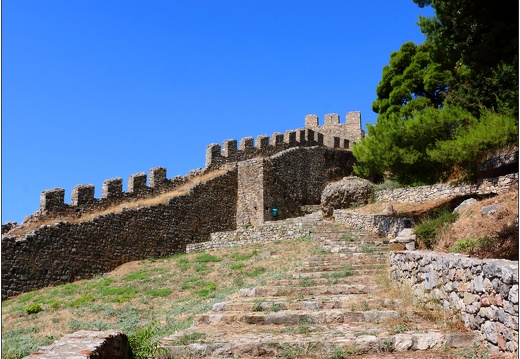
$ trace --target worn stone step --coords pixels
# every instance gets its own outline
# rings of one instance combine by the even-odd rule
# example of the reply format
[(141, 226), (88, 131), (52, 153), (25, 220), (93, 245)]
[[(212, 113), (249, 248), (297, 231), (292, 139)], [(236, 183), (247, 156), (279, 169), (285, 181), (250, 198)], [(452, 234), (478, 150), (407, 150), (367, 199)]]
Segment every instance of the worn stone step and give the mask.
[(359, 284), (341, 284), (343, 285), (323, 286), (311, 286), (307, 287), (297, 286), (260, 286), (253, 288), (240, 289), (239, 294), (240, 297), (267, 297), (290, 296), (299, 295), (303, 296), (320, 295), (356, 294), (363, 294), (379, 291), (381, 286), (373, 285), (372, 286)]
[(323, 265), (330, 265), (334, 264), (338, 265), (359, 264), (380, 264), (384, 263), (387, 259), (387, 255), (374, 255), (361, 253), (360, 255), (352, 255), (340, 257), (338, 256), (331, 256), (325, 255), (320, 258), (312, 258), (301, 263), (302, 266)]
[(356, 294), (352, 295), (318, 297), (306, 300), (281, 300), (275, 297), (260, 301), (243, 301), (239, 302), (235, 301), (216, 303), (213, 307), (213, 312), (228, 311), (261, 311), (268, 312), (276, 310), (316, 310), (321, 309), (360, 308), (373, 308), (377, 307), (391, 309), (399, 308), (402, 304), (402, 300), (396, 299), (397, 300), (376, 298), (365, 295)]
[(234, 300), (225, 302), (215, 303), (212, 308), (212, 312), (224, 312), (228, 311), (241, 312), (252, 312), (256, 311), (261, 312), (271, 312), (289, 310), (295, 311), (300, 310), (319, 310), (328, 309), (355, 308), (361, 308), (357, 310), (368, 310), (362, 308), (376, 308), (395, 309), (402, 306), (402, 300), (398, 299), (384, 299), (356, 294), (354, 295), (348, 295), (331, 297), (329, 296), (316, 298), (305, 300), (282, 300), (276, 297), (264, 300), (247, 300), (238, 301)]
[(305, 278), (284, 279), (276, 280), (270, 280), (266, 282), (266, 285), (271, 286), (301, 286), (306, 287), (310, 286), (325, 285), (348, 284), (364, 284), (374, 282), (373, 276), (361, 275), (356, 275), (358, 276), (350, 275), (341, 277), (337, 276), (338, 277), (333, 277)]
[[(365, 335), (342, 337), (327, 336), (327, 340), (317, 337), (295, 336), (291, 338), (286, 336), (274, 335), (255, 336), (247, 340), (243, 336), (235, 340), (219, 341), (208, 343), (195, 343), (179, 346), (169, 345), (167, 341), (163, 341), (162, 347), (166, 349), (163, 357), (182, 356), (214, 358), (231, 357), (264, 357), (268, 358), (281, 357), (314, 357), (318, 356), (329, 357), (333, 353), (343, 353), (347, 356), (372, 353), (378, 353), (378, 357), (384, 358), (386, 353), (408, 351), (413, 358), (413, 352), (420, 351), (428, 358), (446, 358), (446, 348), (471, 348), (475, 340), (475, 336), (471, 334), (449, 333), (430, 332), (428, 333), (400, 334), (383, 336)], [(431, 356), (425, 354), (432, 352)]]
[(303, 278), (329, 278), (331, 279), (345, 276), (345, 273), (354, 277), (364, 275), (374, 277), (380, 273), (381, 269), (379, 268), (374, 268), (370, 269), (357, 269), (337, 271), (322, 271), (296, 272), (289, 275), (294, 279)]
[(263, 325), (267, 324), (282, 325), (295, 325), (303, 323), (311, 325), (316, 324), (343, 323), (366, 322), (376, 322), (393, 319), (397, 319), (401, 316), (396, 310), (381, 310), (353, 311), (341, 309), (328, 309), (330, 310), (306, 311), (287, 311), (266, 313), (260, 312), (249, 312), (251, 313), (235, 312), (209, 313), (196, 315), (194, 319), (194, 324), (224, 324), (241, 323), (255, 325)]
[(365, 264), (350, 264), (344, 265), (338, 264), (322, 265), (318, 264), (314, 265), (302, 266), (296, 269), (295, 272), (324, 272), (328, 271), (331, 272), (335, 272), (347, 270), (351, 271), (352, 270), (366, 270), (371, 269), (375, 270), (380, 269), (382, 264), (378, 263), (367, 263)]

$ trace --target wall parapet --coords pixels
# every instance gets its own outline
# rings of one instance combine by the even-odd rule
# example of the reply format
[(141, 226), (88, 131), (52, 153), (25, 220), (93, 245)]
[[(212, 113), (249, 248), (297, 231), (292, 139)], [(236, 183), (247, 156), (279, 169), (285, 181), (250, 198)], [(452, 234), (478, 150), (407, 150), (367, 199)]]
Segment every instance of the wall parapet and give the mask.
[(419, 301), (425, 301), (436, 300), (441, 301), (445, 309), (453, 310), (459, 313), (466, 327), (479, 331), (493, 351), (518, 352), (518, 261), (470, 258), (464, 255), (422, 251), (400, 251), (391, 253), (389, 258), (391, 278), (411, 288), (415, 298)]
[(119, 177), (105, 180), (102, 185), (101, 198), (95, 198), (95, 186), (91, 184), (79, 184), (72, 189), (70, 204), (65, 203), (65, 188), (56, 188), (43, 191), (40, 196), (40, 209), (32, 215), (28, 216), (20, 226), (10, 226), (4, 233), (8, 233), (15, 228), (22, 227), (30, 222), (66, 216), (73, 218), (78, 218), (86, 214), (107, 209), (118, 204), (156, 196), (176, 189), (189, 181), (193, 178), (207, 172), (204, 168), (191, 171), (185, 176), (176, 176), (170, 179), (166, 178), (166, 168), (162, 167), (151, 168), (148, 176), (143, 172), (132, 174), (128, 180), (128, 190), (123, 192), (123, 179)]
[(475, 184), (471, 184), (455, 185), (450, 183), (438, 184), (427, 186), (401, 188), (390, 190), (383, 190), (375, 192), (376, 201), (385, 202), (412, 203), (418, 203), (435, 200), (468, 195), (479, 195), (498, 194), (506, 192), (518, 187), (518, 173), (513, 173), (503, 176), (478, 180)]
[(349, 141), (345, 138), (325, 136), (321, 133), (315, 131), (311, 129), (299, 129), (295, 130), (287, 131), (283, 134), (277, 132), (269, 136), (263, 135), (257, 136), (256, 141), (251, 137), (246, 137), (239, 141), (232, 139), (223, 141), (222, 145), (216, 144), (209, 144), (206, 150), (206, 169), (213, 169), (218, 168), (227, 163), (244, 161), (259, 157), (269, 157), (290, 148), (299, 147), (303, 147), (324, 146), (336, 149), (349, 149)]

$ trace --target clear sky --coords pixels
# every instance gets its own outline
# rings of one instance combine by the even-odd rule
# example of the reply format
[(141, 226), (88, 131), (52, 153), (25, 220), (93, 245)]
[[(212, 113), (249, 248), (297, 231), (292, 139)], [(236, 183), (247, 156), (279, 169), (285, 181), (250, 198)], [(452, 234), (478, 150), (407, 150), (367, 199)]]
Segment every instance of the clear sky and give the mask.
[(158, 166), (165, 167), (170, 178), (204, 166), (206, 145), (227, 140), (303, 128), (305, 114), (318, 114), (321, 124), (326, 113), (339, 113), (342, 123), (348, 111), (361, 111), (363, 125), (375, 122), (376, 114), (371, 111), (377, 85), (391, 52), (396, 51), (405, 41), (424, 42), (416, 22), (419, 15), (432, 16), (432, 9), (421, 9), (410, 0), (384, 1), (324, 0), (320, 1), (292, 0), (109, 0), (2, 0), (2, 222), (18, 221), (38, 210), (40, 193), (44, 190), (58, 187), (66, 189), (65, 200), (69, 204), (72, 188), (79, 184), (94, 184), (99, 198), (104, 179), (123, 177), (125, 191), (129, 175)]

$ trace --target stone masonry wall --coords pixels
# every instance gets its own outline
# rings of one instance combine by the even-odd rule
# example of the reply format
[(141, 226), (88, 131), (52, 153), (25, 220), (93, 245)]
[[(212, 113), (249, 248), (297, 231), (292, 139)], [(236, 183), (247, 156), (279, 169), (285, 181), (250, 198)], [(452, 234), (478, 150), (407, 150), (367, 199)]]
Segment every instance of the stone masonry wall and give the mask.
[(462, 255), (422, 251), (391, 252), (389, 260), (391, 278), (411, 288), (413, 295), (418, 301), (440, 300), (445, 308), (457, 311), (467, 328), (480, 331), (491, 349), (495, 351), (518, 352), (518, 261), (470, 258)]
[(427, 186), (402, 188), (391, 190), (384, 190), (375, 192), (376, 201), (385, 202), (412, 203), (418, 203), (440, 199), (476, 194), (480, 195), (491, 194), (498, 194), (509, 191), (518, 187), (518, 173), (514, 173), (503, 176), (479, 180), (476, 184), (459, 185), (459, 186), (448, 183), (444, 184), (438, 184)]
[(88, 331), (83, 330), (68, 334), (50, 345), (41, 347), (35, 352), (23, 359), (70, 358), (101, 359), (128, 359), (132, 358), (132, 354), (127, 335), (121, 332), (112, 330), (104, 331)]
[(225, 174), (195, 186), (187, 195), (171, 198), (168, 204), (157, 205), (103, 215), (88, 221), (79, 223), (60, 222), (56, 224), (42, 226), (23, 238), (4, 236), (2, 240), (2, 299), (28, 291), (55, 284), (65, 283), (107, 272), (126, 262), (147, 258), (168, 256), (174, 253), (184, 252), (188, 243), (207, 241), (211, 232), (236, 229), (237, 173), (236, 169)]
[[(325, 147), (315, 147), (311, 148), (294, 148), (265, 159), (264, 174), (264, 221), (282, 219), (301, 215), (301, 206), (320, 204), (321, 194), (328, 182), (339, 179), (352, 174), (354, 158), (350, 151), (332, 149)], [(278, 217), (273, 217), (272, 208), (278, 208)]]
[(334, 218), (336, 222), (346, 225), (347, 227), (354, 228), (363, 229), (376, 235), (384, 237), (393, 238), (405, 228), (410, 228), (414, 225), (412, 219), (408, 218), (401, 218), (381, 215), (361, 214), (342, 209), (334, 209)]
[(305, 116), (305, 127), (311, 129), (324, 135), (325, 137), (324, 141), (327, 142), (332, 141), (333, 136), (347, 139), (348, 141), (346, 148), (350, 148), (352, 143), (358, 142), (365, 134), (361, 127), (361, 115), (359, 111), (348, 112), (345, 117), (346, 123), (340, 123), (340, 116), (334, 113), (326, 114), (324, 120), (324, 124), (320, 126), (318, 116), (313, 114)]
[[(65, 190), (61, 188), (50, 189), (42, 192), (40, 198), (40, 210), (25, 218), (21, 228), (35, 222), (50, 220), (61, 217), (78, 218), (89, 213), (99, 212), (122, 203), (158, 196), (163, 193), (173, 191), (196, 177), (208, 171), (200, 169), (191, 171), (185, 176), (177, 176), (170, 179), (166, 179), (166, 168), (160, 167), (150, 169), (147, 186), (147, 175), (143, 172), (131, 175), (128, 181), (128, 191), (123, 192), (123, 179), (119, 177), (105, 180), (102, 186), (102, 193), (100, 198), (94, 198), (95, 188), (93, 184), (80, 184), (72, 189), (70, 205), (64, 202)], [(15, 222), (8, 225), (2, 225), (2, 234), (7, 233), (11, 230), (19, 227)]]

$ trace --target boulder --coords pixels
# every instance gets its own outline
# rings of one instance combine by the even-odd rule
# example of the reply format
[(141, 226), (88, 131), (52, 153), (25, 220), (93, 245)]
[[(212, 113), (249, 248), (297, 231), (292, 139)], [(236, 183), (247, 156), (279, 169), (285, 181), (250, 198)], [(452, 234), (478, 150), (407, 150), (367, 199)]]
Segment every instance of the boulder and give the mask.
[(372, 197), (372, 185), (369, 181), (353, 176), (346, 177), (339, 181), (328, 184), (322, 192), (321, 201), (321, 206), (324, 217), (332, 217), (335, 208), (336, 209), (353, 207), (368, 204)]
[(461, 213), (462, 210), (467, 207), (475, 203), (477, 203), (477, 200), (473, 198), (469, 198), (469, 199), (464, 200), (460, 205), (455, 208), (453, 212), (456, 213)]
[(392, 205), (388, 203), (384, 203), (382, 209), (382, 214), (386, 216), (393, 216), (397, 214), (397, 211), (394, 209)]

